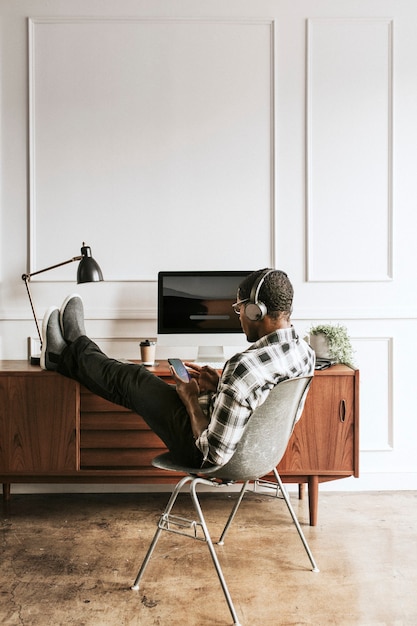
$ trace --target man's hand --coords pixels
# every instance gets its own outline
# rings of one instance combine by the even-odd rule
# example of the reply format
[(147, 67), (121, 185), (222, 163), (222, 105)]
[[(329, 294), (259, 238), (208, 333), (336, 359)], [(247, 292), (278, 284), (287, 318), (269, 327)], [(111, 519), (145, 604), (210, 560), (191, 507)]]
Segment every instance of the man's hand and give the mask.
[(200, 388), (198, 383), (196, 379), (192, 377), (189, 382), (185, 382), (179, 378), (172, 367), (170, 367), (172, 377), (175, 381), (177, 393), (187, 408), (187, 403), (190, 402), (191, 398), (197, 398), (200, 392)]
[(192, 362), (184, 362), (192, 378), (193, 379), (197, 380), (201, 392), (216, 391), (218, 384), (219, 380), (219, 376), (218, 372), (214, 369), (208, 366), (199, 366)]
[(199, 405), (198, 398), (200, 392), (200, 388), (197, 381), (194, 377), (188, 382), (184, 382), (177, 376), (172, 367), (171, 370), (172, 376), (176, 384), (176, 389), (179, 396), (184, 405), (189, 416), (194, 437), (197, 439), (207, 427), (209, 423), (209, 420)]

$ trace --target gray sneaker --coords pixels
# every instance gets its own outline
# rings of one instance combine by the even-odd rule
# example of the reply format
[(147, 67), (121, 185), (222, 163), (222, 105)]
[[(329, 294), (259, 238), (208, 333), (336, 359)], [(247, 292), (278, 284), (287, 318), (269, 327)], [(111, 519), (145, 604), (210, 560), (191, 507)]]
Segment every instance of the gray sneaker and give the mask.
[(86, 334), (84, 323), (84, 309), (81, 297), (77, 294), (72, 294), (66, 298), (61, 307), (60, 312), (60, 321), (63, 337), (69, 343), (71, 343), (81, 336), (87, 335)]
[(57, 367), (60, 355), (67, 345), (62, 334), (59, 319), (59, 311), (58, 307), (51, 307), (45, 314), (42, 325), (42, 338), (43, 336), (40, 359), (40, 365), (43, 370), (57, 370)]

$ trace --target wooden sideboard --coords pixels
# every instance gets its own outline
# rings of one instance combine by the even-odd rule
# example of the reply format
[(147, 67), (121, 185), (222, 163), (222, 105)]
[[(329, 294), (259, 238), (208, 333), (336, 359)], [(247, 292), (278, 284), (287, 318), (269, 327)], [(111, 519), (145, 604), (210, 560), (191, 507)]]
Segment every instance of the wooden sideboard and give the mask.
[[(0, 361), (0, 481), (3, 485), (3, 499), (10, 498), (10, 483), (136, 483), (151, 484), (176, 482), (179, 475), (154, 468), (151, 464), (152, 458), (165, 450), (161, 441), (148, 427), (140, 416), (96, 396), (77, 383), (53, 372), (45, 371), (24, 361)], [(302, 494), (302, 485), (308, 483), (310, 525), (317, 524), (318, 494), (319, 483), (359, 474), (359, 372), (342, 365), (336, 365), (326, 370), (316, 372), (307, 399), (301, 420), (297, 423), (284, 456), (278, 468), (284, 482), (298, 483)], [(166, 362), (161, 362), (158, 367), (150, 368), (157, 376), (170, 381), (170, 373)]]

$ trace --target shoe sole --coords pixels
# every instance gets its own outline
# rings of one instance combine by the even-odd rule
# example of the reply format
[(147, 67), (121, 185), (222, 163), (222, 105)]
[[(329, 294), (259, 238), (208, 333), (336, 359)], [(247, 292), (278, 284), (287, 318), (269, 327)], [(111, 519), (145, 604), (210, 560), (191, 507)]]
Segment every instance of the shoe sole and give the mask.
[(42, 324), (42, 342), (40, 358), (40, 367), (45, 370), (47, 370), (46, 362), (47, 342), (47, 329), (50, 317), (55, 310), (59, 310), (57, 306), (51, 306), (47, 311), (44, 316)]

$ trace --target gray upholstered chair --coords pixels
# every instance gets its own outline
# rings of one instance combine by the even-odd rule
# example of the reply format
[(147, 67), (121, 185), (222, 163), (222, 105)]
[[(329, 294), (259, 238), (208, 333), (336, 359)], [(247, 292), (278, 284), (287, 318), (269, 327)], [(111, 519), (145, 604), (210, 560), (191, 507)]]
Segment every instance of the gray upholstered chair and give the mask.
[[(299, 412), (304, 403), (312, 377), (303, 377), (287, 380), (278, 384), (272, 389), (264, 403), (254, 411), (248, 422), (242, 437), (231, 460), (223, 466), (213, 466), (203, 469), (184, 467), (176, 464), (168, 453), (156, 457), (152, 462), (154, 466), (170, 471), (175, 471), (187, 474), (176, 485), (166, 507), (159, 520), (155, 534), (132, 587), (137, 590), (144, 571), (151, 557), (162, 531), (184, 535), (190, 538), (206, 542), (224, 593), (234, 624), (239, 626), (239, 622), (197, 495), (197, 487), (202, 484), (220, 488), (226, 488), (237, 482), (244, 482), (235, 504), (217, 543), (222, 546), (226, 534), (242, 500), (249, 483), (254, 482), (273, 471), (275, 481), (267, 483), (275, 486), (278, 494), (284, 499), (310, 561), (313, 571), (319, 571), (317, 566), (276, 468), (285, 451)], [(196, 520), (186, 519), (172, 514), (172, 510), (181, 488), (188, 483), (196, 515)]]

